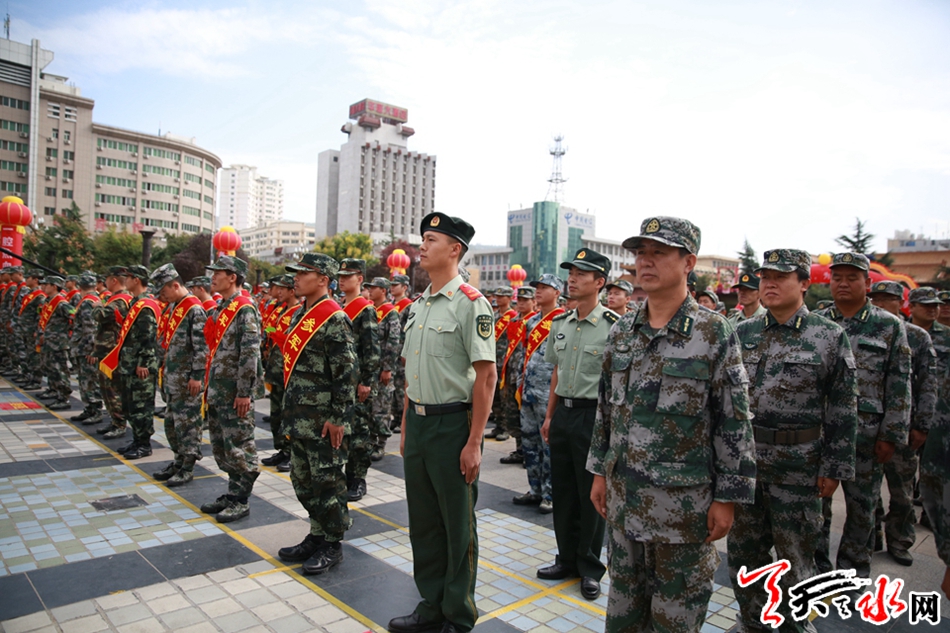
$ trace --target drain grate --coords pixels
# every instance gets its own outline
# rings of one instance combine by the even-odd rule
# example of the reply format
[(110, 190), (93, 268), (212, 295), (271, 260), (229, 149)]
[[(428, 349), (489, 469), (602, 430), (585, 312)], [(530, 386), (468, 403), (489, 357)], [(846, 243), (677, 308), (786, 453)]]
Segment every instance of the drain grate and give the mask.
[(106, 512), (127, 509), (144, 506), (148, 506), (147, 502), (137, 495), (127, 495), (108, 498), (89, 502), (96, 510)]

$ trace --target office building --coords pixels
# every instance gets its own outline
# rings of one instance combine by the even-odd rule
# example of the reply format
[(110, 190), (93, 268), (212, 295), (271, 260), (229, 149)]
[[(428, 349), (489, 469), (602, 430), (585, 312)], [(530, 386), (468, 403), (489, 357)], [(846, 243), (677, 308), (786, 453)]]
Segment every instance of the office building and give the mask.
[(221, 189), (219, 194), (218, 215), (218, 226), (230, 225), (239, 231), (262, 226), (283, 220), (284, 202), (283, 181), (269, 178), (259, 175), (256, 167), (245, 165), (234, 165), (221, 170), (220, 177)]
[(311, 223), (288, 221), (277, 221), (258, 226), (237, 231), (242, 240), (242, 249), (251, 257), (271, 263), (276, 263), (293, 259), (298, 259), (300, 254), (312, 251), (315, 245), (315, 226)]

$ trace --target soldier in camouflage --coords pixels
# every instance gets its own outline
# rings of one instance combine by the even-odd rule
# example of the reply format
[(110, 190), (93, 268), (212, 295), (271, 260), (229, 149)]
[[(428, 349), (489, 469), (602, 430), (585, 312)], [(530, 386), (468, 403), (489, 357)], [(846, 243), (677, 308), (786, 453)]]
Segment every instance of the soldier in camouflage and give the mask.
[(687, 275), (695, 265), (701, 237), (698, 227), (680, 218), (656, 217), (643, 221), (640, 234), (624, 241), (624, 247), (636, 253), (638, 280), (647, 294), (645, 305), (621, 318), (612, 328), (604, 351), (595, 422), (587, 467), (594, 476), (590, 497), (597, 512), (609, 521), (611, 585), (605, 631), (699, 631), (704, 621), (719, 556), (713, 542), (725, 536), (732, 525), (735, 503), (752, 503), (755, 489), (755, 461), (745, 373), (735, 332), (722, 316), (702, 310), (687, 291)]
[(85, 425), (93, 425), (102, 422), (102, 399), (100, 395), (98, 361), (94, 360), (95, 339), (97, 327), (95, 315), (96, 309), (100, 304), (99, 296), (96, 291), (96, 275), (88, 271), (80, 275), (78, 283), (80, 291), (72, 326), (74, 358), (77, 366), (80, 397), (85, 409), (79, 414), (70, 418)]
[(938, 315), (936, 321), (945, 327), (950, 328), (950, 290), (942, 290), (937, 293), (941, 304), (938, 309)]
[(19, 315), (23, 300), (34, 288), (29, 286), (26, 280), (26, 271), (19, 266), (21, 272), (12, 274), (13, 279), (19, 279), (19, 285), (10, 292), (8, 300), (9, 317), (8, 328), (11, 338), (11, 371), (6, 374), (18, 385), (24, 376), (21, 361), (24, 353), (23, 348), (24, 341), (19, 332)]
[(23, 270), (21, 266), (11, 266), (4, 269), (9, 277), (9, 283), (0, 296), (0, 332), (3, 336), (4, 342), (4, 354), (0, 362), (0, 374), (9, 378), (18, 374), (17, 348), (17, 341), (12, 326), (13, 322), (15, 301), (24, 284), (23, 275)]
[[(402, 343), (397, 353), (397, 362), (394, 369), (393, 381), (394, 385), (393, 396), (393, 421), (391, 427), (393, 433), (401, 433), (401, 419), (402, 421), (405, 387), (405, 366), (401, 357)], [(401, 327), (404, 331), (406, 325), (408, 313), (407, 308), (412, 303), (411, 299), (407, 296), (410, 280), (407, 275), (397, 274), (392, 277), (390, 290), (393, 302), (399, 314)]]
[(530, 491), (513, 499), (515, 505), (537, 505), (541, 514), (553, 513), (550, 450), (541, 433), (550, 395), (550, 386), (554, 365), (545, 360), (545, 352), (553, 319), (565, 312), (558, 304), (558, 299), (563, 288), (563, 280), (552, 274), (543, 274), (540, 279), (529, 283), (536, 291), (538, 312), (528, 319), (526, 326), (526, 338), (525, 359), (522, 370), (519, 374), (516, 388), (520, 394), (520, 413), (523, 455)]
[(202, 305), (208, 315), (217, 307), (217, 303), (212, 297), (210, 293), (211, 285), (211, 279), (207, 276), (197, 276), (186, 282), (186, 288), (202, 301)]
[(520, 406), (516, 397), (518, 380), (522, 372), (525, 354), (524, 344), (527, 320), (536, 313), (536, 289), (530, 286), (518, 287), (516, 294), (516, 314), (508, 324), (506, 339), (507, 348), (498, 382), (499, 414), (499, 418), (506, 432), (495, 437), (499, 442), (510, 435), (516, 442), (515, 450), (498, 460), (504, 464), (524, 464), (520, 415)]
[[(512, 319), (516, 318), (518, 313), (511, 305), (514, 292), (511, 287), (503, 286), (496, 289), (494, 293), (495, 301), (494, 319), (495, 327), (496, 355), (496, 373), (501, 378), (508, 345), (507, 328)], [(505, 381), (499, 380), (496, 384), (496, 392), (493, 399), (492, 414), (493, 428), (484, 437), (504, 441), (511, 437), (505, 428), (503, 412), (507, 406), (502, 404), (504, 397), (501, 391), (501, 384)]]
[[(750, 410), (754, 415), (754, 434), (756, 454), (755, 504), (736, 506), (734, 525), (728, 536), (728, 561), (732, 579), (744, 567), (751, 570), (773, 563), (771, 551), (774, 546), (777, 559), (787, 559), (792, 566), (779, 582), (782, 591), (816, 574), (814, 555), (821, 535), (821, 497), (830, 497), (840, 481), (853, 479), (855, 464), (854, 445), (857, 427), (857, 400), (855, 363), (847, 335), (841, 327), (809, 311), (802, 298), (810, 283), (811, 256), (803, 250), (779, 249), (765, 252), (762, 267), (755, 272), (761, 276), (760, 291), (766, 312), (740, 322), (737, 332), (749, 385)], [(766, 631), (769, 627), (759, 621), (767, 596), (759, 584), (744, 588), (734, 585), (743, 631)], [(796, 632), (815, 629), (806, 621), (794, 622), (786, 600), (778, 609), (785, 618), (781, 631)]]
[(380, 351), (380, 369), (379, 380), (372, 404), (373, 426), (371, 430), (373, 445), (371, 461), (379, 461), (384, 457), (386, 443), (391, 434), (392, 408), (394, 384), (392, 378), (400, 362), (403, 338), (402, 326), (399, 313), (394, 304), (388, 301), (388, 292), (391, 286), (390, 281), (382, 277), (377, 277), (363, 285), (370, 290), (370, 299), (373, 303), (377, 314)]
[(15, 312), (17, 337), (21, 340), (18, 350), (20, 369), (20, 378), (13, 381), (25, 390), (36, 390), (41, 388), (41, 364), (31, 360), (34, 356), (38, 337), (38, 326), (40, 311), (46, 301), (46, 295), (39, 286), (44, 272), (38, 269), (33, 269), (27, 273), (25, 286), (21, 291), (22, 297)]
[(157, 480), (164, 481), (171, 488), (192, 482), (195, 462), (201, 458), (202, 415), (201, 406), (202, 387), (208, 350), (204, 334), (207, 316), (199, 300), (184, 287), (184, 283), (174, 265), (170, 263), (157, 268), (150, 276), (151, 283), (158, 288), (159, 299), (166, 304), (159, 333), (160, 372), (162, 396), (167, 405), (164, 417), (164, 425), (169, 447), (173, 453), (173, 461), (152, 476)]
[(380, 350), (377, 317), (372, 302), (360, 295), (365, 271), (365, 260), (346, 258), (341, 263), (339, 273), (339, 286), (344, 294), (344, 311), (351, 321), (359, 366), (359, 381), (349, 444), (346, 472), (349, 501), (359, 501), (366, 493), (365, 478), (371, 462), (373, 443), (371, 434), (372, 418), (372, 405), (380, 371)]
[[(910, 566), (913, 562), (913, 557), (909, 550), (916, 541), (915, 527), (916, 517), (913, 507), (914, 482), (919, 466), (918, 451), (925, 443), (934, 415), (937, 398), (936, 375), (936, 354), (929, 334), (921, 326), (903, 322), (912, 356), (912, 409), (909, 442), (897, 446), (893, 458), (884, 465), (884, 476), (888, 486), (890, 500), (886, 518), (881, 497), (877, 498), (875, 514), (875, 551), (883, 548), (882, 527), (886, 524), (886, 541), (888, 554), (899, 564)], [(895, 281), (881, 281), (873, 283), (869, 297), (874, 305), (899, 317), (905, 287)], [(938, 303), (934, 289), (922, 288), (913, 290), (910, 294), (911, 305), (922, 303)]]
[(632, 284), (625, 280), (616, 280), (604, 286), (607, 293), (607, 307), (618, 314), (619, 316), (623, 316), (628, 310), (627, 306), (634, 291)]
[(0, 371), (5, 371), (9, 368), (9, 364), (11, 339), (6, 329), (9, 318), (6, 307), (6, 298), (11, 288), (11, 280), (12, 278), (11, 267), (5, 267), (0, 270), (0, 335)]
[(281, 431), (290, 438), (291, 478), (297, 498), (306, 510), (310, 519), (310, 532), (301, 544), (280, 549), (278, 556), (286, 562), (303, 562), (302, 571), (306, 574), (321, 574), (343, 560), (342, 540), (351, 523), (347, 507), (347, 481), (344, 470), (359, 377), (355, 341), (350, 321), (340, 308), (328, 295), (329, 282), (338, 274), (339, 265), (332, 257), (318, 253), (306, 253), (298, 263), (285, 267), (290, 272), (296, 273), (295, 291), (305, 302), (293, 315), (284, 354), (286, 387)]
[(270, 403), (270, 415), (267, 421), (270, 425), (276, 453), (260, 460), (263, 465), (276, 467), (280, 472), (290, 472), (290, 451), (288, 442), (281, 428), (281, 421), (284, 393), (283, 356), (282, 347), (289, 329), (293, 313), (299, 310), (299, 302), (294, 290), (294, 279), (292, 275), (279, 275), (272, 280), (272, 286), (280, 304), (271, 314), (271, 325), (264, 329), (268, 339), (268, 348), (265, 364), (265, 381), (271, 388), (269, 395)]
[(47, 297), (47, 302), (42, 311), (39, 322), (40, 330), (39, 349), (49, 387), (48, 392), (39, 396), (39, 400), (51, 400), (47, 407), (51, 410), (66, 410), (70, 408), (68, 400), (71, 393), (68, 368), (69, 344), (70, 329), (74, 311), (72, 307), (62, 291), (65, 283), (63, 277), (50, 275), (44, 280), (43, 289)]
[(746, 272), (741, 274), (736, 285), (738, 300), (742, 307), (742, 311), (737, 311), (729, 320), (735, 326), (745, 320), (754, 318), (765, 314), (766, 308), (761, 304), (760, 297), (760, 280), (758, 276)]
[[(117, 388), (125, 421), (131, 429), (133, 437), (131, 443), (120, 451), (125, 459), (133, 460), (152, 455), (151, 437), (154, 433), (154, 418), (156, 387), (159, 365), (157, 334), (159, 307), (156, 301), (149, 296), (148, 289), (149, 271), (142, 265), (128, 267), (122, 275), (126, 278), (126, 288), (133, 297), (129, 305), (130, 314), (135, 309), (137, 314), (121, 344), (117, 367), (112, 376)], [(139, 301), (144, 305), (139, 309), (134, 308)]]
[[(859, 577), (869, 578), (874, 529), (874, 511), (883, 478), (883, 464), (890, 460), (897, 446), (907, 443), (910, 424), (911, 402), (911, 352), (900, 319), (872, 305), (866, 297), (869, 286), (869, 261), (863, 254), (846, 252), (833, 255), (830, 288), (835, 305), (818, 313), (842, 326), (848, 335), (855, 358), (858, 387), (858, 428), (855, 448), (856, 456), (854, 481), (843, 482), (847, 513), (836, 562), (839, 569), (855, 569)], [(828, 571), (830, 566), (831, 497), (825, 497), (823, 501), (824, 522), (820, 544), (816, 556), (819, 572)]]
[[(122, 266), (112, 266), (109, 270), (105, 280), (107, 290), (110, 294), (109, 298), (94, 308), (97, 327), (94, 350), (94, 357), (90, 362), (98, 369), (99, 364), (116, 345), (121, 325), (129, 311), (129, 303), (132, 298), (125, 290), (125, 276), (126, 268)], [(110, 423), (98, 428), (96, 432), (106, 439), (115, 439), (125, 436), (127, 427), (126, 419), (118, 389), (118, 383), (104, 373), (99, 372), (100, 395), (110, 416)]]
[(258, 397), (263, 386), (263, 372), (260, 350), (260, 317), (252, 301), (241, 292), (247, 272), (247, 262), (232, 256), (222, 256), (208, 269), (212, 271), (212, 291), (222, 294), (222, 299), (206, 323), (206, 335), (209, 345), (209, 356), (205, 377), (205, 415), (210, 433), (213, 453), (218, 467), (228, 474), (228, 493), (200, 507), (202, 512), (216, 515), (216, 521), (223, 523), (235, 521), (250, 515), (248, 501), (260, 471), (254, 437), (254, 398)]

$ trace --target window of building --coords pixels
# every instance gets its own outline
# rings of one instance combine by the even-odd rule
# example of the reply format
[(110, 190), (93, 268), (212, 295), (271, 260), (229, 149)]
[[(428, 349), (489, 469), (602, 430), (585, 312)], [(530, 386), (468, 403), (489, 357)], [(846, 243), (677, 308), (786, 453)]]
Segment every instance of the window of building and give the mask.
[(29, 111), (29, 101), (20, 100), (4, 96), (2, 99), (2, 105), (11, 108)]
[(51, 167), (47, 167), (45, 171), (45, 175), (51, 177), (55, 178), (57, 175), (57, 168)]
[(204, 180), (204, 185), (209, 188), (214, 188), (214, 183), (211, 181), (207, 179)]
[(216, 173), (215, 172), (215, 168), (211, 165), (206, 163), (205, 167), (206, 171), (212, 174)]
[(199, 209), (186, 205), (182, 205), (182, 209), (183, 213), (194, 216), (200, 217), (201, 213)]
[(77, 119), (78, 110), (75, 107), (65, 106), (64, 109), (65, 114), (64, 118), (68, 121), (76, 121)]
[(68, 150), (64, 150), (63, 155), (64, 160), (70, 161), (75, 160), (75, 152), (73, 151)]
[(47, 148), (46, 151), (46, 156), (49, 158), (57, 158), (58, 156), (58, 150), (55, 148)]
[(50, 216), (55, 215), (56, 210), (55, 207), (44, 207), (44, 215)]
[(71, 132), (68, 130), (64, 130), (63, 133), (63, 140), (67, 142), (71, 140)]
[(134, 207), (136, 203), (136, 198), (130, 197), (107, 194), (95, 193), (95, 201), (101, 203), (122, 205), (125, 206)]
[(72, 170), (65, 170), (64, 168), (63, 173), (63, 177), (64, 179), (68, 179), (70, 180), (74, 178), (74, 171)]
[(51, 118), (60, 118), (61, 110), (61, 104), (55, 103), (48, 103), (47, 116)]
[(73, 190), (62, 189), (62, 197), (66, 199), (72, 199), (73, 197)]
[(46, 187), (44, 190), (44, 194), (47, 196), (52, 197), (56, 197), (57, 193), (57, 192), (56, 188)]

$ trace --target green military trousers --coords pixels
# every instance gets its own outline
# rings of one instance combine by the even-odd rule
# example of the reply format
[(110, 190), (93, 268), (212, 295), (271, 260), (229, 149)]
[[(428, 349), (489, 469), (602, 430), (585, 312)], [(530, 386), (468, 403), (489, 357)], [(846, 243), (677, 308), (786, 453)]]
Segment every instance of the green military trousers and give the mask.
[(477, 616), (474, 595), (478, 558), (478, 546), (474, 508), (477, 498), (477, 479), (468, 485), (460, 471), (460, 454), (468, 440), (470, 427), (470, 410), (439, 416), (420, 416), (411, 407), (407, 413), (404, 462), (409, 518), (410, 537), (414, 561), (414, 579), (422, 599), (415, 611), (423, 620), (439, 622), (446, 618), (463, 631), (473, 629)]

